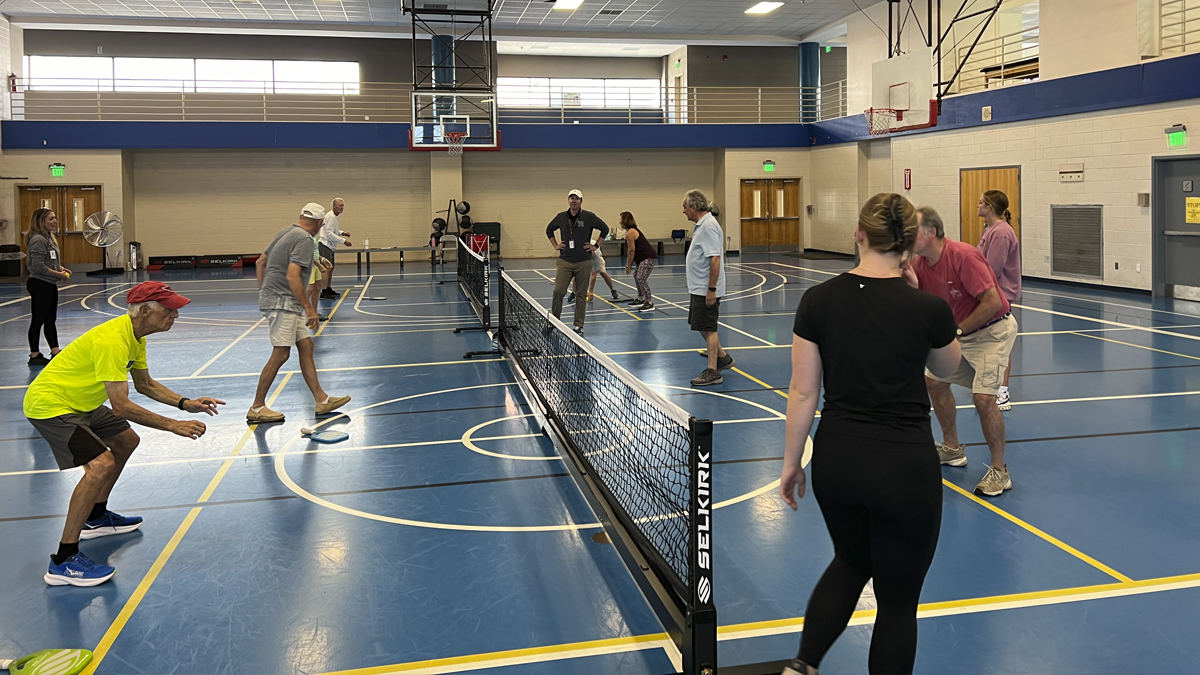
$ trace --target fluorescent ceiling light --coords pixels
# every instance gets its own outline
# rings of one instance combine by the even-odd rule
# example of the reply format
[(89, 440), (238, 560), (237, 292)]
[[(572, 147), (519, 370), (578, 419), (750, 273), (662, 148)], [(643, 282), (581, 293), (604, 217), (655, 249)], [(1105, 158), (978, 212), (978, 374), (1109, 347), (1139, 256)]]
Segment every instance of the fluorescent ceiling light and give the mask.
[(574, 10), (580, 7), (584, 0), (556, 0), (554, 7), (555, 10)]
[[(783, 2), (761, 2), (745, 11), (746, 14), (766, 14), (777, 9), (783, 5)], [(561, 3), (564, 0), (557, 0)]]

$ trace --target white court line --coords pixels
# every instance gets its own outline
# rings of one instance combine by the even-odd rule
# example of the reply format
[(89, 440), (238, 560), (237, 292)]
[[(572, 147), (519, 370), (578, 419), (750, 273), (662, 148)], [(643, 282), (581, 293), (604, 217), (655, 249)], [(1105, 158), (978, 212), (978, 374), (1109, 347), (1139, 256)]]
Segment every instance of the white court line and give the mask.
[(1155, 313), (1186, 317), (1195, 320), (1200, 320), (1200, 314), (1189, 314), (1157, 309), (1152, 307), (1142, 307), (1088, 298), (1035, 291), (1027, 289), (1023, 289), (1023, 294), (1042, 295), (1046, 296), (1080, 301), (1103, 305), (1133, 309)]
[(250, 333), (261, 325), (266, 319), (259, 319), (257, 322), (240, 335), (203, 365), (190, 376), (194, 378), (197, 377), (208, 367), (214, 363)]
[(1156, 334), (1196, 341), (1200, 341), (1200, 337), (1183, 333), (1176, 333), (1165, 329), (1143, 327), (1125, 323), (1071, 314), (1013, 303), (1012, 306), (1024, 310), (1086, 321)]
[[(29, 300), (30, 296), (26, 295), (15, 299), (0, 303), (0, 308)], [(60, 292), (73, 288), (76, 288), (80, 284), (74, 284), (58, 288)], [(66, 302), (72, 302), (75, 300), (73, 299)]]

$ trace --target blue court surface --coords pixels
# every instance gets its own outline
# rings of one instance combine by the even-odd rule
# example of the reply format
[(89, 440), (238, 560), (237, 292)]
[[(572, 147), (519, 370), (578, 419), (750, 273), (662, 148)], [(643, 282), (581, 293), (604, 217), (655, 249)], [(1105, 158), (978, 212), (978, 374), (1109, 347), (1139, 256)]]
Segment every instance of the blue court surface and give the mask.
[[(314, 341), (323, 385), (330, 393), (354, 396), (344, 415), (324, 426), (349, 432), (346, 443), (320, 446), (298, 435), (316, 419), (294, 355), (274, 385), (271, 406), (289, 416), (283, 425), (248, 426), (243, 418), (270, 350), (252, 270), (193, 270), (85, 279), (62, 290), (58, 327), (64, 342), (124, 310), (124, 294), (134, 280), (161, 279), (192, 299), (171, 331), (148, 338), (150, 373), (183, 395), (221, 397), (229, 403), (198, 442), (139, 427), (143, 442), (111, 496), (113, 510), (146, 518), (137, 533), (82, 542), (85, 554), (118, 567), (113, 581), (94, 588), (48, 587), (41, 581), (80, 470), (57, 472), (49, 449), (21, 414), (21, 399), (34, 374), (25, 364), (28, 303), (20, 286), (0, 285), (0, 396), (4, 400), (0, 467), (0, 656), (58, 646), (95, 649), (99, 673), (356, 673), (653, 674), (671, 672), (679, 657), (638, 588), (548, 439), (541, 435), (505, 361), (493, 355), (463, 360), (464, 351), (491, 349), (487, 333), (451, 331), (478, 323), (448, 267), (409, 262), (406, 268), (377, 264), (371, 277), (341, 267), (333, 285), (344, 292)], [(1014, 353), (1013, 410), (1005, 414), (1014, 489), (988, 502), (971, 495), (988, 455), (967, 391), (957, 390), (968, 467), (943, 467), (945, 511), (939, 548), (922, 595), (918, 673), (1194, 673), (1200, 606), (1200, 304), (1030, 280), (1016, 312), (1021, 332)], [(730, 258), (720, 339), (738, 361), (721, 386), (696, 391), (687, 382), (704, 368), (699, 337), (688, 330), (682, 256), (666, 256), (651, 278), (658, 311), (637, 315), (598, 296), (590, 305), (585, 338), (696, 417), (715, 420), (715, 584), (722, 667), (794, 657), (808, 595), (833, 554), (820, 513), (810, 495), (793, 514), (778, 497), (793, 314), (804, 290), (850, 267), (845, 263), (760, 254)], [(866, 672), (872, 615), (870, 593), (822, 667), (825, 674)], [(513, 260), (504, 266), (534, 297), (549, 306), (553, 260)], [(633, 278), (617, 273), (618, 291), (630, 298)], [(178, 412), (136, 396), (149, 409), (170, 416)]]

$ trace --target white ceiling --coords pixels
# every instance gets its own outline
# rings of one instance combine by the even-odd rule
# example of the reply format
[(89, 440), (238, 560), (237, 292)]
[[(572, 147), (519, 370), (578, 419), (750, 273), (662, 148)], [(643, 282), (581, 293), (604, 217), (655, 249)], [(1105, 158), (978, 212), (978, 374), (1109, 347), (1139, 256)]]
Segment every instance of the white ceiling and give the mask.
[[(575, 11), (555, 10), (552, 0), (495, 0), (494, 29), (497, 37), (509, 36), (536, 41), (538, 36), (591, 35), (602, 38), (612, 34), (638, 34), (669, 42), (671, 36), (695, 36), (687, 42), (728, 37), (748, 41), (758, 37), (771, 41), (802, 36), (857, 11), (853, 0), (787, 0), (784, 6), (766, 15), (748, 15), (743, 12), (758, 0), (587, 0)], [(19, 24), (27, 23), (46, 28), (56, 20), (116, 24), (124, 20), (155, 20), (177, 24), (220, 22), (305, 24), (316, 30), (363, 26), (408, 26), (408, 17), (401, 12), (401, 0), (6, 0), (2, 10)], [(423, 0), (443, 4), (457, 0)], [(874, 0), (858, 0), (864, 8)]]

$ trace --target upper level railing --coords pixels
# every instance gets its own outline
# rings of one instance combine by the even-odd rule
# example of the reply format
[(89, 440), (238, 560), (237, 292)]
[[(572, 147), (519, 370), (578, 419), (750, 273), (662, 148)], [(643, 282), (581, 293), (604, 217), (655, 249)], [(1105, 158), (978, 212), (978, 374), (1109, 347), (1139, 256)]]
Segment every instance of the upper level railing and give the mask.
[(1200, 50), (1200, 0), (1161, 0), (1159, 34), (1161, 55), (1166, 56), (1178, 55)]
[(972, 51), (968, 45), (958, 48), (959, 61), (963, 66), (953, 93), (966, 93), (1035, 80), (1039, 77), (1040, 37), (1040, 26), (980, 41)]
[[(211, 82), (188, 80), (55, 80), (40, 78), (33, 80), (17, 80), (9, 98), (10, 118), (19, 120), (64, 121), (257, 121), (410, 123), (412, 85), (401, 83), (357, 83), (344, 85), (325, 83)], [(677, 87), (615, 89), (609, 85), (602, 91), (562, 87), (548, 93), (545, 100), (517, 97), (510, 103), (500, 91), (499, 122), (508, 124), (587, 123), (628, 124), (661, 123), (793, 123), (841, 117), (847, 115), (845, 81), (817, 87)]]

